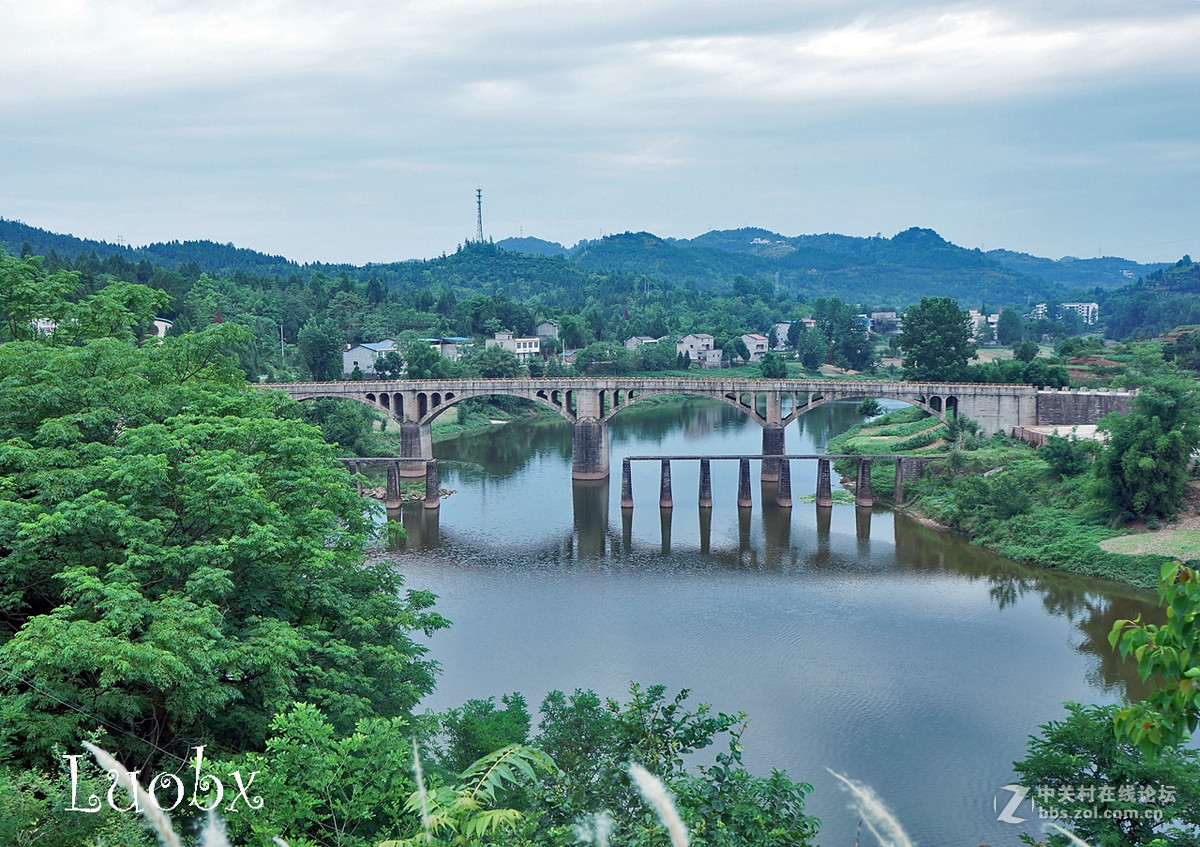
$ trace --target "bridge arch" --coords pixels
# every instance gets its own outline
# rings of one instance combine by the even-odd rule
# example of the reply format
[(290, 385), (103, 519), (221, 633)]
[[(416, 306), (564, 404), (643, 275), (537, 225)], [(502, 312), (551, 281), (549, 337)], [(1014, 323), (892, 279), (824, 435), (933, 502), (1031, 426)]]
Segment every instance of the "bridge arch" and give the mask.
[(329, 398), (352, 401), (366, 405), (374, 410), (384, 412), (389, 419), (398, 423), (403, 422), (403, 397), (400, 393), (380, 392), (369, 392), (361, 395), (337, 391), (322, 391), (318, 389), (301, 393), (291, 394), (291, 399), (301, 402), (325, 398)]
[(893, 392), (874, 392), (865, 389), (861, 391), (838, 392), (830, 396), (824, 396), (817, 392), (807, 405), (797, 407), (794, 414), (783, 419), (785, 425), (811, 410), (828, 402), (869, 398), (895, 400), (906, 403), (928, 413), (948, 425), (951, 419), (946, 410), (953, 411), (953, 417), (957, 417), (958, 409), (958, 398), (954, 395), (932, 395), (928, 397), (921, 395), (912, 397)]
[(554, 395), (567, 395), (553, 398), (546, 392), (539, 391), (535, 392), (506, 390), (498, 386), (495, 391), (481, 389), (456, 392), (417, 392), (414, 415), (415, 421), (422, 425), (429, 425), (449, 409), (468, 399), (502, 396), (528, 400), (555, 412), (565, 419), (574, 422), (577, 418), (572, 414), (569, 404), (573, 399), (570, 391), (553, 391)]

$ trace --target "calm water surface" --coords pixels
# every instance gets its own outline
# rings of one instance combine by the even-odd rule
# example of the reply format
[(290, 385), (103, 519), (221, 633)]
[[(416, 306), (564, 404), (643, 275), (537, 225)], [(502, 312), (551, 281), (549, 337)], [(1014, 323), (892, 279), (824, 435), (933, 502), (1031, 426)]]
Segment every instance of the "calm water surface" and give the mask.
[[(655, 463), (634, 463), (634, 512), (620, 510), (620, 459), (626, 455), (755, 453), (761, 450), (761, 428), (722, 403), (692, 402), (622, 413), (611, 423), (611, 483), (573, 485), (570, 476), (571, 430), (567, 422), (510, 423), (483, 435), (435, 445), (444, 487), (456, 490), (437, 513), (405, 507), (402, 517), (410, 536), (405, 550), (393, 553), (411, 587), (432, 590), (453, 626), (428, 642), (444, 671), (428, 706), (439, 709), (519, 690), (534, 708), (551, 689), (591, 688), (604, 696), (622, 697), (631, 681), (693, 689), (693, 700), (751, 716), (743, 741), (747, 767), (762, 775), (777, 767), (814, 786), (806, 807), (822, 819), (821, 846), (854, 845), (857, 817), (827, 768), (871, 785), (919, 845), (1016, 844), (1020, 827), (998, 822), (993, 804), (1038, 725), (1063, 716), (1062, 701), (1115, 702), (1137, 678), (1113, 658), (1105, 640), (1113, 620), (1153, 612), (1153, 597), (1115, 584), (1025, 568), (885, 510), (860, 510), (848, 505), (820, 511), (800, 498), (815, 491), (815, 462), (792, 464), (794, 509), (776, 509), (771, 488), (755, 481), (753, 510), (736, 508), (737, 463), (714, 462), (711, 519), (696, 507), (698, 469), (695, 462), (673, 464), (674, 510), (658, 509), (659, 469)], [(821, 406), (787, 428), (790, 453), (821, 452), (827, 439), (859, 421), (852, 403)]]

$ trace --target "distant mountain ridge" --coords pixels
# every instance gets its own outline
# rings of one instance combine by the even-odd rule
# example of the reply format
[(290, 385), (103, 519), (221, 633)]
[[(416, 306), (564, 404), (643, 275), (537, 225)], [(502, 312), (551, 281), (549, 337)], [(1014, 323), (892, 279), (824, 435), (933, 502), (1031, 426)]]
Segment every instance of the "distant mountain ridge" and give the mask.
[[(710, 231), (691, 239), (664, 239), (649, 233), (621, 233), (569, 247), (532, 237), (502, 239), (494, 245), (504, 252), (569, 263), (585, 273), (649, 276), (667, 284), (702, 289), (727, 287), (736, 276), (768, 280), (778, 287), (812, 298), (835, 296), (847, 301), (902, 306), (926, 296), (949, 296), (970, 307), (1030, 303), (1085, 295), (1097, 289), (1112, 290), (1167, 267), (1170, 263), (1142, 264), (1119, 258), (1051, 260), (1005, 250), (982, 251), (955, 246), (930, 229), (913, 227), (890, 238), (824, 234), (785, 236), (762, 228)], [(53, 233), (20, 222), (0, 219), (0, 247), (18, 254), (26, 244), (36, 254), (69, 258), (92, 253), (101, 259), (116, 255), (134, 264), (144, 261), (171, 269), (193, 264), (201, 270), (216, 275), (243, 273), (284, 277), (311, 270), (396, 280), (411, 278), (403, 262), (358, 266), (342, 264), (300, 264), (280, 256), (205, 240), (158, 243), (138, 248)], [(561, 266), (547, 266), (547, 276), (561, 278)], [(425, 264), (446, 263), (446, 257)]]

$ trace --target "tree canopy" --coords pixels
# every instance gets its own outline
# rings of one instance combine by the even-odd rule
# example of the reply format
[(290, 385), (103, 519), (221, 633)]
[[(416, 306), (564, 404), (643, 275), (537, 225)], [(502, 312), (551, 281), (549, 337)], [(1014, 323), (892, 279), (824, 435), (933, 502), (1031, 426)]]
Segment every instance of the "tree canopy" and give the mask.
[(906, 311), (898, 343), (903, 353), (904, 377), (910, 381), (953, 382), (964, 378), (968, 361), (975, 353), (970, 319), (966, 311), (960, 308), (955, 301), (947, 297), (924, 298), (917, 304)]
[[(57, 744), (75, 747), (80, 738), (98, 731), (125, 760), (143, 765), (167, 755), (183, 758), (195, 743), (223, 749), (261, 749), (272, 717), (300, 698), (321, 708), (338, 727), (348, 731), (359, 718), (404, 716), (434, 684), (434, 667), (408, 633), (441, 627), (429, 594), (404, 591), (392, 569), (363, 561), (363, 541), (374, 525), (330, 447), (287, 399), (250, 388), (221, 351), (245, 336), (245, 329), (224, 324), (160, 343), (133, 344), (130, 328), (153, 313), (129, 309), (130, 298), (152, 307), (156, 299), (147, 289), (110, 287), (90, 296), (90, 310), (111, 316), (114, 337), (89, 337), (67, 347), (58, 336), (0, 344), (0, 653), (0, 714), (5, 715), (1, 755), (8, 744), (31, 762)], [(9, 264), (0, 292), (12, 291)], [(0, 301), (6, 315), (15, 309), (12, 298)]]

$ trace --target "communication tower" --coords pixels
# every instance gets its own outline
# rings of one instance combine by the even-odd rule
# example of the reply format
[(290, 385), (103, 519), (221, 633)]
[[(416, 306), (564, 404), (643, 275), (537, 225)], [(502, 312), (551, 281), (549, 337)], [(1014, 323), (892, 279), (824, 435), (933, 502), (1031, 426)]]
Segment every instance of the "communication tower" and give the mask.
[(476, 241), (481, 244), (484, 240), (482, 220), (482, 202), (481, 197), (482, 193), (482, 189), (477, 189), (477, 220)]

